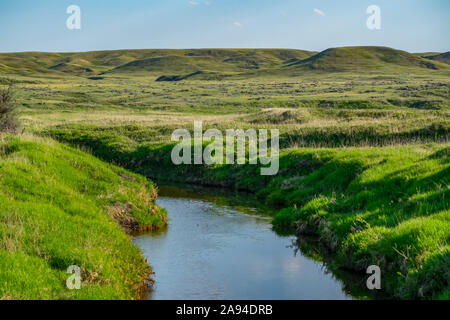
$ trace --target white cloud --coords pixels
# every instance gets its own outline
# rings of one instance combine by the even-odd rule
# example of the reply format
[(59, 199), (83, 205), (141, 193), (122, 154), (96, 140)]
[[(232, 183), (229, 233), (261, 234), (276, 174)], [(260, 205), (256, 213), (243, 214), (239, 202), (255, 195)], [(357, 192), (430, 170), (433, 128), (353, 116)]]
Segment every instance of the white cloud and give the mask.
[(325, 12), (323, 12), (323, 11), (316, 8), (313, 10), (316, 14), (317, 14), (321, 16), (325, 16)]
[(211, 6), (212, 4), (213, 3), (207, 0), (203, 2), (198, 1), (194, 1), (193, 0), (189, 1), (189, 3), (191, 6), (198, 6), (204, 4), (206, 6)]
[(243, 27), (241, 26), (243, 25), (239, 22), (235, 21), (234, 23), (233, 21), (233, 25), (239, 28)]

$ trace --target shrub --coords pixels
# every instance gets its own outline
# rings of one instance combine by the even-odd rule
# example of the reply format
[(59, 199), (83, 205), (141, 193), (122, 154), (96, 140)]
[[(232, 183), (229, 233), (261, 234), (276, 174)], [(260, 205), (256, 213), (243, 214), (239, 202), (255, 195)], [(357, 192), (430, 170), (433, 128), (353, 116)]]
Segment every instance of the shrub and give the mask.
[(11, 87), (6, 88), (8, 89), (0, 89), (0, 132), (16, 132), (18, 126), (18, 122), (17, 117), (15, 112), (16, 106), (13, 97), (13, 91)]

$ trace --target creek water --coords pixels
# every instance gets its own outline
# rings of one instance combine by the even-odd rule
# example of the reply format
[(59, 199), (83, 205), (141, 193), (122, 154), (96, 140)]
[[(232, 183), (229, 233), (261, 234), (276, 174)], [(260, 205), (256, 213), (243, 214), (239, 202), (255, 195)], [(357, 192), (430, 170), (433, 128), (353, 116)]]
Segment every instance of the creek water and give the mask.
[(155, 283), (148, 295), (148, 299), (164, 300), (169, 299), (183, 300), (188, 299), (307, 299), (352, 299), (341, 280), (337, 279), (322, 262), (318, 262), (304, 255), (297, 245), (296, 237), (279, 235), (272, 230), (270, 209), (249, 204), (246, 197), (216, 195), (212, 196), (201, 189), (190, 190), (176, 187), (160, 187), (160, 196), (156, 203), (167, 210), (170, 224), (166, 230), (136, 236), (133, 240), (153, 267)]

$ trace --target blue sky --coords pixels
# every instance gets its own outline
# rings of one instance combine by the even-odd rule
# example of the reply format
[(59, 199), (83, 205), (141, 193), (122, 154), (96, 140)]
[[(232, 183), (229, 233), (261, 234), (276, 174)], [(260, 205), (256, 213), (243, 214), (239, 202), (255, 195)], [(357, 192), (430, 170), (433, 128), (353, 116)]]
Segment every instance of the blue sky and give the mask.
[[(434, 51), (450, 51), (450, 1), (446, 0), (258, 0), (71, 0), (0, 0), (0, 52), (33, 51), (82, 51), (116, 49), (161, 48), (291, 48), (321, 51), (330, 47), (349, 45), (384, 45), (413, 52)], [(366, 26), (366, 7), (374, 4), (381, 8), (381, 30), (369, 30)], [(81, 30), (69, 30), (66, 26), (67, 15), (66, 10), (69, 5), (78, 5), (81, 9)]]

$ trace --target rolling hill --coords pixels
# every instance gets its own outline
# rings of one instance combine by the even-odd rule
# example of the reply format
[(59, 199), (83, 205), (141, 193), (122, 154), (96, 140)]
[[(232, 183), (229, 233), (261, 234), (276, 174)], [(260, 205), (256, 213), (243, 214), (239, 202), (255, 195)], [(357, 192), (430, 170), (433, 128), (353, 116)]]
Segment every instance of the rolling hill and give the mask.
[(445, 52), (447, 53), (443, 53), (435, 55), (425, 56), (424, 58), (436, 61), (447, 64), (450, 64), (450, 52)]
[(0, 73), (25, 75), (45, 73), (59, 73), (70, 74), (78, 76), (89, 72), (89, 76), (106, 73), (113, 74), (141, 74), (156, 73), (160, 76), (167, 72), (192, 73), (201, 70), (205, 72), (220, 73), (239, 73), (254, 69), (277, 68), (284, 64), (302, 60), (316, 54), (310, 51), (283, 49), (208, 49), (162, 50), (151, 49), (147, 50), (127, 50), (99, 51), (76, 53), (42, 53), (34, 52), (12, 53), (0, 53)]
[(404, 67), (426, 68), (431, 69), (439, 69), (436, 65), (432, 63), (405, 51), (396, 50), (386, 47), (342, 47), (338, 48), (331, 48), (319, 53), (304, 60), (292, 63), (290, 67), (306, 70), (328, 72), (360, 71)]
[(356, 72), (376, 71), (397, 71), (414, 70), (420, 73), (448, 67), (441, 62), (448, 63), (448, 53), (425, 58), (407, 52), (384, 47), (341, 47), (328, 49), (319, 53), (310, 51), (287, 49), (190, 49), (178, 50), (160, 49), (100, 51), (73, 53), (47, 53), (33, 52), (11, 53), (0, 53), (0, 75), (28, 75), (50, 74), (54, 76), (78, 76), (90, 78), (99, 75), (120, 77), (132, 75), (152, 77), (156, 80), (162, 77), (174, 81), (189, 79), (217, 79), (236, 76), (247, 78), (263, 76), (300, 76), (305, 73)]

